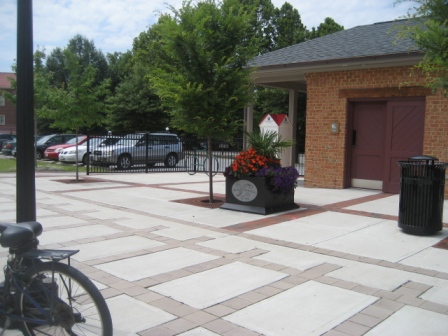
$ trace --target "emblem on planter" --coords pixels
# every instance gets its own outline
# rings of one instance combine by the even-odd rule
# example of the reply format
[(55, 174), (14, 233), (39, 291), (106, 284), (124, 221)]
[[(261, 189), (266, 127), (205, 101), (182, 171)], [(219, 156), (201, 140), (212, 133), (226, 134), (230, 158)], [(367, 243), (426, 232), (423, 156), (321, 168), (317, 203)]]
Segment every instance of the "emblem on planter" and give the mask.
[(242, 202), (249, 202), (253, 200), (257, 197), (258, 191), (256, 186), (251, 182), (247, 180), (237, 180), (232, 186), (232, 193), (234, 197), (238, 200)]

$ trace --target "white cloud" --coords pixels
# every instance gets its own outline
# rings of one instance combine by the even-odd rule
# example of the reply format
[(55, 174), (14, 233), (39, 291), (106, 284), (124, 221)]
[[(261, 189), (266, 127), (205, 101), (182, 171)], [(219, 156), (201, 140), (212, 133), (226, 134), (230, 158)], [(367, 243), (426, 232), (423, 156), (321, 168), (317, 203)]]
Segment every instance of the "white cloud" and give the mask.
[[(87, 38), (94, 41), (96, 47), (105, 53), (118, 51), (123, 52), (132, 48), (132, 40), (156, 21), (160, 12), (167, 12), (168, 4), (179, 9), (183, 0), (33, 0), (33, 8), (34, 46), (45, 47), (47, 54), (56, 47), (65, 47), (70, 39), (77, 34), (83, 35)], [(330, 17), (347, 29), (354, 26), (392, 20), (404, 15), (410, 5), (406, 3), (393, 7), (394, 0), (288, 0), (290, 4), (299, 11), (303, 22), (308, 28), (317, 27), (326, 17)], [(1, 0), (0, 16), (0, 71), (5, 72), (11, 71), (11, 66), (16, 56), (17, 0)], [(271, 0), (276, 7), (281, 7), (286, 0)]]

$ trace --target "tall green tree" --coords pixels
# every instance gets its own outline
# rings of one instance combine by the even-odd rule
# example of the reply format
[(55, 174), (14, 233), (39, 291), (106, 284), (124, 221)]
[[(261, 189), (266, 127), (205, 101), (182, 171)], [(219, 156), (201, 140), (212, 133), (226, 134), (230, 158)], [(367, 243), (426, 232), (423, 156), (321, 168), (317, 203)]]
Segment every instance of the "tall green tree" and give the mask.
[(317, 29), (313, 27), (309, 33), (308, 38), (308, 39), (312, 39), (320, 37), (337, 32), (345, 29), (344, 28), (344, 27), (335, 22), (332, 18), (327, 17), (317, 28)]
[(276, 49), (275, 42), (276, 29), (274, 20), (276, 8), (275, 7), (270, 0), (240, 0), (240, 3), (243, 7), (243, 9), (251, 13), (249, 20), (251, 33), (258, 41), (258, 52), (262, 54)]
[(111, 82), (111, 92), (115, 92), (115, 90), (119, 84), (123, 82), (129, 75), (133, 73), (132, 71), (133, 63), (132, 58), (133, 56), (131, 51), (128, 51), (124, 53), (119, 52), (109, 53), (106, 56), (108, 64), (108, 69), (107, 76)]
[(276, 8), (274, 18), (274, 25), (276, 29), (276, 32), (273, 37), (275, 42), (275, 49), (278, 49), (294, 45), (305, 41), (307, 37), (307, 32), (306, 28), (303, 24), (299, 13), (297, 9), (293, 8), (293, 6), (287, 2), (285, 2), (280, 9)]
[(52, 85), (59, 86), (59, 87), (67, 84), (70, 80), (70, 73), (68, 72), (66, 56), (66, 50), (70, 51), (71, 54), (75, 55), (80, 67), (86, 68), (90, 65), (96, 69), (94, 84), (98, 85), (108, 77), (108, 65), (107, 60), (103, 53), (95, 47), (94, 42), (79, 34), (78, 34), (69, 40), (67, 46), (63, 49), (59, 47), (55, 48), (48, 56), (46, 62), (46, 71), (53, 73)]
[[(109, 80), (105, 80), (97, 85), (97, 70), (93, 64), (85, 66), (77, 54), (72, 53), (69, 49), (63, 50), (65, 65), (64, 71), (68, 74), (68, 81), (60, 86), (48, 85), (46, 91), (43, 105), (35, 111), (37, 115), (52, 120), (51, 126), (66, 131), (73, 131), (77, 134), (83, 128), (89, 128), (95, 125), (102, 124), (104, 120), (104, 113), (106, 109), (106, 105), (104, 101), (105, 96), (109, 93)], [(78, 168), (76, 171), (76, 178), (78, 181)]]
[(145, 70), (142, 65), (137, 65), (126, 78), (122, 80), (115, 90), (115, 94), (107, 99), (109, 106), (109, 111), (106, 123), (109, 129), (117, 133), (129, 133), (137, 131), (158, 131), (163, 130), (169, 125), (169, 117), (163, 109), (160, 98), (150, 86), (145, 74)]
[[(418, 63), (417, 68), (423, 71), (427, 79), (427, 86), (435, 92), (439, 91), (448, 97), (448, 0), (412, 0), (417, 5), (411, 8), (406, 16), (409, 20), (410, 24), (400, 27), (399, 37), (410, 37), (416, 44), (420, 48), (425, 51), (425, 55), (422, 61)], [(403, 2), (406, 0), (400, 0), (395, 3)]]
[[(157, 39), (153, 41), (163, 58), (157, 62), (157, 66), (151, 68), (151, 81), (172, 117), (172, 124), (177, 128), (208, 139), (209, 170), (211, 171), (211, 137), (227, 139), (241, 127), (242, 110), (250, 100), (250, 86), (249, 77), (252, 70), (246, 67), (247, 62), (257, 53), (258, 42), (251, 33), (250, 20), (252, 14), (245, 10), (238, 0), (225, 0), (219, 3), (214, 0), (206, 0), (202, 2), (185, 1), (179, 11), (171, 7), (172, 15), (162, 16), (156, 27)], [(209, 202), (213, 202), (213, 174), (210, 174)]]

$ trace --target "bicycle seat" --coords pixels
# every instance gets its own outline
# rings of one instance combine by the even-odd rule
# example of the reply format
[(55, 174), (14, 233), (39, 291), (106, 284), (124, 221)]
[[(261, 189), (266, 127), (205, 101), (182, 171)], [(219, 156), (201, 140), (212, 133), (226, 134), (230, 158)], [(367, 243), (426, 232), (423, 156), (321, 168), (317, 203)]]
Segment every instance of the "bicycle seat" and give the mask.
[(0, 223), (0, 245), (3, 247), (18, 247), (27, 243), (31, 242), (37, 238), (43, 231), (42, 225), (38, 222), (34, 221), (27, 221), (29, 222), (13, 223)]

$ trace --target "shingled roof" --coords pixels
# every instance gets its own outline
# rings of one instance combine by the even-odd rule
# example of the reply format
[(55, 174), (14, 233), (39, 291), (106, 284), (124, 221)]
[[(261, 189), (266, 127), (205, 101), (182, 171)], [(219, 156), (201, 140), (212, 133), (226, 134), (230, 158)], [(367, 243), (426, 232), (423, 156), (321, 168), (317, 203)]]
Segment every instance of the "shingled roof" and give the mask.
[(408, 38), (396, 40), (397, 30), (393, 28), (398, 25), (411, 24), (416, 24), (407, 20), (398, 20), (396, 21), (383, 22), (363, 26), (359, 26), (287, 47), (255, 57), (250, 63), (249, 66), (266, 67), (273, 67), (283, 65), (299, 65), (302, 63), (310, 63), (326, 61), (357, 59), (365, 57), (370, 57), (392, 55), (400, 55), (418, 52), (421, 53), (412, 41)]

